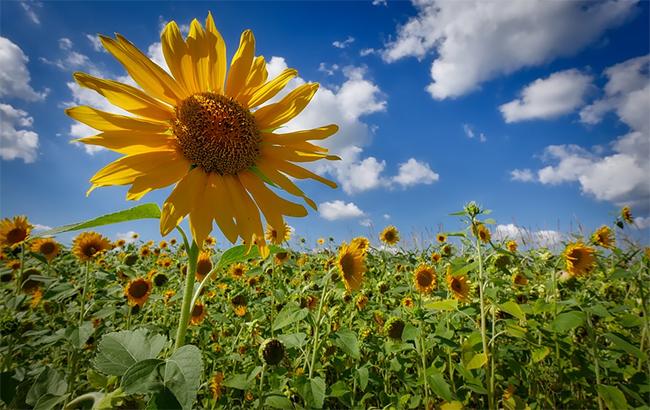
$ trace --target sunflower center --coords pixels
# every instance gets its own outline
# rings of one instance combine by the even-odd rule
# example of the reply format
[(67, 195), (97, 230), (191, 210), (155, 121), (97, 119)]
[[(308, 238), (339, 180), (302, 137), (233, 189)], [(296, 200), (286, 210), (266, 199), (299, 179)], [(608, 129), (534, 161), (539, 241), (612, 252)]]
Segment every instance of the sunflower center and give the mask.
[(460, 292), (462, 288), (460, 281), (456, 279), (453, 279), (452, 282), (452, 289), (455, 291)]
[(92, 257), (96, 254), (98, 250), (93, 244), (88, 244), (90, 245), (85, 246), (83, 250), (84, 255), (88, 257)]
[(195, 317), (200, 317), (203, 312), (203, 306), (201, 305), (195, 305), (192, 310), (192, 316)]
[(354, 271), (354, 258), (352, 254), (346, 253), (341, 257), (340, 261), (341, 267), (345, 277), (347, 278), (351, 276), (353, 276), (352, 275)]
[(55, 250), (55, 245), (51, 242), (46, 242), (42, 244), (40, 248), (41, 253), (45, 254), (46, 255), (54, 252)]
[(144, 281), (139, 281), (133, 282), (129, 289), (129, 292), (132, 297), (137, 299), (145, 296), (149, 288), (148, 284)]
[(418, 280), (418, 284), (423, 287), (427, 287), (431, 284), (433, 279), (432, 275), (428, 272), (425, 271), (420, 273), (417, 278)]
[(176, 109), (176, 117), (172, 123), (173, 131), (179, 142), (183, 155), (194, 164), (207, 172), (213, 172), (222, 175), (234, 175), (254, 165), (260, 153), (260, 136), (253, 115), (234, 100), (219, 94), (208, 92), (194, 94), (183, 101)]
[(9, 244), (13, 244), (18, 243), (22, 241), (27, 237), (27, 231), (21, 228), (14, 228), (7, 233), (7, 241)]

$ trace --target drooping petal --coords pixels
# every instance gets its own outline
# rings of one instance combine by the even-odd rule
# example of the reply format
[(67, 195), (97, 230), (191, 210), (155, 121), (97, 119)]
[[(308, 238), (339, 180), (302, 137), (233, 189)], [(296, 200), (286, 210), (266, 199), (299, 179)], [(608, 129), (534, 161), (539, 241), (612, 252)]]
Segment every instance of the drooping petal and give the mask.
[(169, 104), (175, 105), (188, 95), (187, 91), (179, 84), (166, 72), (160, 67), (154, 63), (131, 43), (124, 38), (118, 35), (117, 40), (104, 36), (100, 36), (103, 45), (124, 67), (128, 73), (141, 88), (147, 93)]
[(303, 191), (286, 176), (277, 170), (274, 166), (262, 160), (258, 162), (257, 166), (266, 177), (281, 188), (293, 195), (301, 197), (311, 207), (315, 210), (317, 209), (316, 203), (305, 195)]
[(262, 156), (267, 157), (272, 157), (278, 159), (282, 159), (294, 162), (313, 162), (321, 159), (336, 160), (340, 160), (339, 156), (325, 154), (316, 152), (306, 152), (294, 150), (287, 147), (281, 147), (269, 145), (262, 145), (261, 150)]
[(286, 161), (278, 159), (272, 158), (267, 158), (267, 162), (268, 161), (279, 170), (295, 178), (302, 179), (308, 179), (310, 178), (320, 182), (333, 188), (337, 188), (337, 184), (334, 182), (326, 179), (306, 169)]
[(173, 149), (168, 151), (158, 151), (142, 153), (123, 157), (109, 164), (97, 172), (90, 180), (94, 187), (116, 185), (122, 185), (131, 184), (137, 177), (151, 173), (154, 173), (161, 168), (169, 166), (175, 162), (184, 160), (180, 154)]
[(130, 155), (142, 152), (148, 152), (158, 150), (169, 150), (178, 145), (177, 139), (173, 136), (168, 134), (147, 133), (134, 131), (118, 130), (120, 131), (108, 131), (92, 136), (77, 139), (76, 141), (91, 145), (100, 146), (123, 154)]
[(318, 83), (310, 83), (301, 85), (286, 95), (283, 99), (276, 103), (259, 108), (254, 114), (259, 130), (272, 130), (284, 124), (292, 119), (300, 113), (308, 104), (318, 89)]
[(177, 81), (184, 86), (188, 93), (192, 94), (200, 91), (198, 83), (195, 77), (195, 70), (192, 64), (192, 59), (187, 46), (177, 25), (174, 21), (170, 21), (166, 26), (161, 35), (161, 40), (163, 53), (166, 62), (172, 74)]
[(235, 218), (234, 207), (228, 194), (225, 185), (221, 176), (212, 172), (208, 179), (208, 186), (205, 197), (206, 203), (214, 207), (213, 217), (228, 240), (232, 243), (236, 242), (238, 235), (237, 227), (233, 219)]
[(204, 241), (212, 230), (212, 204), (206, 201), (206, 193), (208, 190), (208, 174), (202, 170), (200, 171), (203, 175), (200, 184), (202, 185), (197, 188), (193, 205), (189, 215), (189, 225), (193, 238), (201, 249)]
[(226, 46), (224, 41), (215, 24), (211, 13), (209, 11), (206, 21), (206, 36), (208, 44), (209, 58), (209, 65), (208, 69), (209, 73), (209, 86), (211, 91), (222, 94), (227, 70), (227, 65)]
[(167, 164), (156, 171), (136, 178), (133, 183), (126, 196), (127, 200), (140, 200), (144, 195), (153, 190), (166, 187), (178, 181), (186, 175), (190, 168), (191, 164), (183, 158), (179, 158), (179, 160)]
[(337, 125), (332, 124), (325, 126), (308, 130), (297, 131), (295, 132), (278, 134), (266, 132), (261, 132), (263, 142), (267, 142), (272, 144), (287, 145), (313, 140), (319, 140), (324, 139), (336, 133), (339, 129)]
[(265, 60), (263, 56), (257, 56), (254, 60), (247, 78), (245, 86), (235, 98), (243, 107), (248, 108), (249, 106), (248, 102), (255, 89), (262, 85), (266, 81), (268, 74)]
[(273, 79), (253, 90), (251, 95), (247, 103), (248, 107), (255, 107), (264, 103), (275, 96), (279, 92), (287, 85), (290, 80), (297, 76), (298, 72), (294, 69), (286, 69)]
[(114, 114), (98, 110), (88, 106), (77, 106), (65, 110), (66, 114), (74, 119), (100, 131), (134, 130), (155, 133), (161, 133), (166, 131), (169, 127), (168, 123), (145, 119)]
[(254, 59), (255, 43), (255, 39), (253, 33), (249, 30), (247, 30), (242, 33), (239, 47), (232, 60), (226, 81), (225, 94), (232, 97), (237, 96), (243, 89), (245, 85)]
[(264, 232), (259, 215), (259, 211), (237, 177), (231, 176), (224, 176), (223, 179), (233, 202), (240, 206), (235, 206), (235, 210), (238, 226), (242, 231), (243, 235), (242, 237), (249, 245), (249, 249), (253, 245), (253, 241), (256, 240), (261, 256), (267, 257), (269, 252), (264, 239)]
[(189, 172), (180, 180), (164, 203), (160, 223), (161, 234), (164, 236), (173, 230), (192, 209), (194, 205), (198, 193), (205, 185), (206, 174), (199, 168), (194, 168)]

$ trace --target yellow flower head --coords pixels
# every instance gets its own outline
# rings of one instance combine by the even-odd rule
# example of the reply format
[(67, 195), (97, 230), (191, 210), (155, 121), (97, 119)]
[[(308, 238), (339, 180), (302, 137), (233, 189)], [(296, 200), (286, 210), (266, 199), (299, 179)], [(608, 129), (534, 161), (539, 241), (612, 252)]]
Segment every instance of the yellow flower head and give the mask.
[(358, 310), (363, 310), (367, 304), (369, 299), (368, 298), (367, 296), (363, 294), (359, 294), (356, 298), (355, 300), (355, 304)]
[(577, 242), (568, 244), (563, 254), (566, 262), (566, 269), (569, 274), (573, 276), (580, 276), (589, 272), (593, 267), (595, 263), (594, 249), (585, 245), (581, 242)]
[(112, 246), (111, 242), (105, 237), (98, 233), (94, 232), (83, 232), (76, 237), (73, 241), (73, 247), (72, 252), (80, 261), (90, 261), (104, 252), (110, 250)]
[(609, 226), (604, 225), (597, 229), (594, 233), (591, 238), (593, 243), (602, 247), (607, 248), (613, 248), (615, 241), (613, 232)]
[(39, 253), (43, 255), (48, 261), (48, 262), (55, 258), (60, 252), (60, 247), (58, 243), (52, 238), (39, 238), (34, 241), (31, 245), (31, 251), (35, 253)]
[(150, 248), (146, 246), (143, 246), (140, 250), (140, 256), (145, 257), (145, 258), (151, 255), (151, 253), (152, 253)]
[(438, 263), (441, 259), (442, 257), (440, 253), (434, 252), (431, 255), (431, 259), (433, 263)]
[(267, 225), (265, 236), (266, 240), (273, 244), (278, 245), (289, 240), (291, 236), (291, 230), (288, 224), (284, 223), (282, 226), (276, 229), (270, 225)]
[(364, 241), (358, 238), (354, 238), (349, 245), (344, 242), (341, 244), (336, 263), (342, 278), (345, 286), (348, 291), (358, 290), (361, 286), (363, 281), (363, 277), (366, 270), (365, 261), (366, 250)]
[(513, 284), (519, 286), (523, 286), (527, 285), (529, 281), (528, 281), (527, 277), (523, 275), (520, 273), (515, 273), (512, 278)]
[(624, 206), (621, 210), (621, 216), (624, 221), (629, 224), (632, 224), (634, 221), (634, 219), (631, 212), (631, 208), (628, 206)]
[(142, 307), (146, 301), (147, 301), (152, 289), (152, 283), (150, 280), (143, 278), (136, 278), (128, 283), (126, 287), (124, 292), (130, 305), (133, 306), (137, 305)]
[(114, 247), (123, 247), (126, 243), (125, 239), (119, 239), (114, 242)]
[(395, 226), (390, 225), (385, 228), (381, 233), (379, 237), (381, 241), (390, 246), (397, 244), (400, 240), (399, 232)]
[(130, 112), (133, 116), (116, 115), (82, 105), (65, 111), (71, 117), (100, 131), (97, 135), (81, 138), (80, 142), (104, 147), (125, 155), (101, 170), (91, 178), (91, 191), (99, 186), (130, 185), (126, 199), (138, 200), (151, 190), (176, 184), (163, 206), (159, 230), (166, 236), (188, 215), (192, 235), (200, 247), (212, 230), (213, 220), (232, 244), (241, 236), (251, 247), (255, 237), (262, 257), (269, 255), (259, 211), (271, 226), (281, 227), (285, 216), (299, 217), (308, 214), (304, 207), (280, 197), (268, 187), (267, 182), (303, 199), (315, 209), (315, 204), (294, 184), (293, 179), (311, 178), (333, 187), (337, 185), (296, 164), (338, 157), (327, 154), (327, 150), (307, 141), (325, 139), (339, 130), (335, 124), (308, 130), (280, 134), (275, 131), (301, 113), (316, 93), (319, 84), (307, 83), (300, 85), (277, 101), (268, 103), (298, 74), (295, 69), (287, 69), (269, 80), (264, 57), (255, 55), (255, 38), (250, 30), (244, 31), (228, 70), (226, 59), (226, 43), (216, 28), (212, 15), (208, 14), (204, 25), (193, 19), (186, 40), (175, 22), (168, 23), (161, 35), (162, 51), (170, 73), (158, 66), (120, 34), (114, 38), (100, 36), (103, 45), (123, 66), (140, 89), (129, 85), (80, 73), (73, 75), (80, 86), (96, 91), (117, 107)]
[(436, 239), (439, 243), (443, 243), (446, 242), (447, 238), (447, 235), (440, 233), (441, 234), (437, 234)]
[(457, 275), (452, 275), (451, 273), (447, 273), (446, 281), (448, 287), (451, 292), (453, 297), (458, 300), (464, 302), (469, 301), (470, 289), (471, 291), (469, 280), (465, 274)]
[(325, 239), (323, 238), (318, 238), (317, 240), (317, 244), (320, 246), (324, 245), (325, 241)]
[(480, 241), (486, 243), (490, 242), (491, 238), (491, 234), (488, 228), (482, 223), (476, 223), (478, 224), (472, 226), (472, 232), (475, 236), (479, 238)]
[(247, 266), (241, 263), (237, 263), (232, 265), (231, 265), (229, 269), (229, 273), (233, 278), (240, 279), (244, 276), (247, 270)]
[(164, 240), (161, 240), (158, 245), (160, 249), (166, 249), (168, 247), (168, 243)]
[(506, 244), (506, 248), (511, 252), (516, 252), (518, 248), (518, 246), (517, 242), (513, 240), (509, 240)]
[(433, 290), (437, 288), (437, 276), (434, 268), (425, 264), (423, 264), (417, 267), (414, 274), (414, 284), (417, 290), (421, 293), (427, 294), (432, 292)]
[(196, 302), (191, 311), (190, 323), (194, 325), (201, 324), (207, 315), (207, 310), (206, 306), (202, 303), (200, 302)]
[(274, 255), (274, 259), (276, 263), (280, 265), (288, 261), (290, 257), (290, 256), (289, 252), (283, 251), (285, 252), (279, 252)]
[(196, 271), (196, 279), (201, 282), (212, 269), (213, 265), (211, 260), (211, 256), (210, 252), (201, 251), (198, 258), (197, 262)]
[(40, 289), (40, 288), (35, 290), (32, 294), (32, 298), (30, 302), (30, 308), (33, 309), (37, 307), (42, 299), (43, 295), (43, 293)]
[(213, 237), (209, 235), (208, 235), (204, 241), (204, 245), (205, 245), (210, 247), (215, 245), (216, 243), (216, 239)]
[(16, 216), (11, 219), (5, 218), (0, 221), (0, 247), (12, 247), (18, 245), (27, 239), (33, 227), (28, 221), (25, 216)]
[(216, 401), (221, 397), (222, 391), (222, 385), (224, 378), (224, 374), (221, 372), (216, 372), (210, 381), (210, 390), (212, 394), (212, 399)]
[(414, 307), (414, 302), (412, 298), (408, 296), (407, 296), (402, 299), (402, 306), (403, 306), (410, 309)]

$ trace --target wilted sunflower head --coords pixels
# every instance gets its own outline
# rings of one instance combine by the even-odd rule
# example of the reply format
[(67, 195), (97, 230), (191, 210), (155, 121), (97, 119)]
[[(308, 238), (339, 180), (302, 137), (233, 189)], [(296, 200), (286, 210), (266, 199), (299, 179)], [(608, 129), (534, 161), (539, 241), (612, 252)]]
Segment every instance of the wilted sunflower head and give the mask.
[(628, 206), (624, 206), (621, 210), (620, 214), (622, 219), (626, 222), (626, 223), (631, 224), (635, 221), (632, 215), (631, 208)]
[(355, 300), (355, 304), (358, 310), (363, 310), (367, 304), (369, 299), (367, 298), (369, 297), (364, 294), (359, 294), (356, 298)]
[(142, 307), (147, 300), (151, 292), (152, 288), (152, 282), (144, 278), (136, 278), (128, 283), (124, 291), (128, 301), (131, 306), (136, 306)]
[(25, 216), (16, 216), (11, 219), (5, 218), (0, 221), (0, 247), (13, 247), (20, 244), (28, 238), (33, 226), (30, 224)]
[(606, 248), (613, 248), (615, 241), (613, 232), (609, 226), (603, 225), (595, 231), (591, 238), (593, 243), (599, 246)]
[(156, 287), (161, 287), (165, 285), (168, 281), (170, 279), (163, 273), (162, 272), (155, 274), (153, 277), (153, 282)]
[(448, 257), (449, 256), (451, 255), (453, 251), (453, 247), (449, 244), (446, 244), (442, 246), (441, 251), (443, 255)]
[(40, 289), (42, 282), (34, 279), (36, 277), (41, 275), (41, 271), (35, 268), (31, 268), (23, 271), (22, 275), (20, 279), (22, 292), (28, 294), (32, 294)]
[(201, 251), (198, 258), (196, 268), (196, 277), (198, 281), (202, 281), (208, 274), (212, 269), (213, 265), (211, 260), (211, 256), (210, 252), (205, 251)]
[(457, 275), (453, 275), (450, 273), (448, 273), (446, 279), (447, 284), (448, 288), (451, 292), (453, 297), (458, 300), (464, 302), (469, 301), (470, 288), (470, 284), (468, 279), (465, 274)]
[(265, 236), (266, 240), (275, 245), (279, 245), (290, 240), (291, 236), (291, 229), (287, 223), (284, 223), (278, 230), (272, 226), (267, 224), (267, 227), (265, 232)]
[(222, 385), (224, 378), (223, 372), (216, 372), (210, 381), (210, 390), (212, 394), (212, 399), (217, 401), (221, 397), (222, 391)]
[(258, 351), (260, 359), (268, 365), (275, 365), (279, 364), (283, 360), (285, 353), (285, 349), (284, 345), (280, 340), (273, 338), (264, 340), (260, 346)]
[(384, 330), (386, 334), (390, 339), (395, 340), (401, 340), (403, 331), (405, 326), (404, 322), (401, 318), (397, 317), (390, 317), (384, 324)]
[(516, 252), (518, 248), (518, 246), (517, 242), (513, 240), (509, 240), (506, 244), (506, 248), (511, 252)]
[(243, 263), (236, 263), (232, 265), (231, 265), (229, 269), (229, 273), (233, 278), (237, 279), (241, 279), (246, 274), (247, 268)]
[(35, 253), (39, 253), (43, 255), (49, 261), (56, 257), (60, 251), (60, 247), (58, 243), (52, 238), (39, 238), (34, 241), (31, 246), (31, 251)]
[(340, 248), (337, 259), (337, 266), (343, 280), (345, 286), (348, 291), (358, 290), (361, 286), (363, 281), (363, 276), (366, 270), (365, 261), (365, 250), (356, 243), (354, 239), (348, 246), (344, 241)]
[(206, 306), (202, 303), (197, 301), (193, 307), (191, 311), (190, 323), (194, 325), (201, 324), (207, 315), (207, 310)]
[(384, 229), (380, 234), (379, 239), (387, 245), (392, 246), (398, 243), (400, 239), (399, 232), (395, 226), (390, 225), (384, 228)]
[(566, 264), (566, 271), (573, 276), (580, 276), (589, 272), (593, 267), (595, 263), (594, 249), (585, 245), (581, 242), (577, 242), (568, 244), (563, 254)]
[(74, 73), (77, 83), (102, 95), (111, 103), (133, 114), (129, 116), (116, 115), (85, 106), (71, 108), (65, 111), (71, 117), (100, 131), (98, 135), (81, 138), (80, 142), (104, 147), (125, 155), (102, 169), (91, 178), (91, 188), (114, 185), (131, 185), (126, 199), (138, 200), (151, 190), (177, 184), (163, 206), (160, 224), (161, 233), (167, 236), (188, 214), (192, 235), (200, 247), (212, 230), (213, 220), (232, 244), (240, 237), (251, 246), (255, 237), (262, 257), (269, 255), (259, 211), (269, 224), (279, 230), (283, 226), (285, 216), (304, 217), (307, 212), (303, 206), (283, 199), (266, 185), (273, 185), (301, 198), (315, 210), (315, 205), (292, 180), (311, 178), (336, 188), (334, 183), (296, 164), (324, 159), (334, 160), (339, 158), (328, 154), (326, 150), (307, 141), (326, 139), (339, 130), (335, 124), (309, 130), (281, 133), (274, 132), (303, 111), (317, 91), (318, 83), (301, 84), (275, 102), (270, 102), (297, 74), (297, 70), (287, 69), (269, 80), (264, 56), (255, 56), (255, 38), (250, 30), (244, 31), (228, 70), (226, 58), (226, 43), (216, 28), (212, 15), (208, 14), (204, 25), (193, 19), (186, 40), (175, 22), (168, 23), (161, 35), (161, 47), (169, 73), (155, 63), (122, 36), (100, 38), (104, 46), (125, 68), (139, 88), (81, 73)]
[(107, 238), (100, 234), (95, 232), (83, 232), (76, 237), (73, 241), (73, 253), (80, 261), (90, 261), (99, 256), (104, 252), (109, 250), (112, 248), (112, 244)]
[(433, 290), (437, 288), (437, 276), (434, 268), (426, 264), (422, 264), (417, 267), (414, 273), (414, 284), (417, 290), (421, 293), (427, 294), (432, 292)]
[(440, 233), (436, 235), (436, 240), (440, 243), (445, 243), (447, 239), (447, 235)]

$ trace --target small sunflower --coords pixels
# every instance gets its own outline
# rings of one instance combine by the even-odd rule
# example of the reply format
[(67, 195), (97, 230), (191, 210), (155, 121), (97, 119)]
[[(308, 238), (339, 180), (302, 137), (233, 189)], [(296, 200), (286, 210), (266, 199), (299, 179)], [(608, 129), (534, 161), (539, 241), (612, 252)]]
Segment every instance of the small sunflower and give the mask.
[(169, 244), (173, 246), (174, 245), (176, 245), (177, 241), (175, 238), (171, 238), (169, 242)]
[(589, 272), (593, 267), (595, 263), (594, 249), (585, 245), (581, 242), (577, 242), (568, 244), (563, 254), (566, 262), (566, 270), (573, 276), (580, 276)]
[(52, 238), (38, 238), (32, 243), (31, 247), (31, 251), (35, 253), (39, 253), (45, 256), (48, 261), (50, 261), (58, 255), (60, 251), (60, 247), (58, 243)]
[(233, 278), (237, 279), (241, 279), (246, 273), (247, 269), (246, 265), (245, 265), (241, 263), (238, 263), (231, 265), (229, 269), (229, 273)]
[(324, 245), (325, 243), (325, 239), (323, 238), (318, 238), (317, 240), (317, 244), (320, 246)]
[(164, 303), (167, 304), (172, 297), (176, 294), (176, 291), (172, 289), (171, 289), (164, 292), (163, 297)]
[(20, 269), (21, 267), (21, 261), (17, 259), (11, 259), (13, 260), (8, 260), (4, 265), (13, 271), (16, 271)]
[(280, 229), (276, 229), (268, 224), (265, 232), (265, 236), (266, 240), (275, 245), (279, 245), (290, 240), (291, 236), (291, 229), (286, 222)]
[(360, 311), (364, 309), (367, 304), (369, 300), (367, 296), (363, 294), (359, 294), (356, 298), (355, 300), (355, 304), (358, 310)]
[(468, 279), (465, 274), (457, 275), (453, 275), (450, 273), (448, 273), (446, 279), (447, 285), (452, 294), (454, 298), (460, 301), (465, 302), (469, 301), (470, 288), (470, 284)]
[(169, 280), (169, 279), (165, 274), (161, 272), (162, 273), (158, 273), (153, 276), (153, 282), (156, 287), (163, 287)]
[(286, 252), (278, 252), (274, 255), (274, 259), (276, 263), (276, 264), (281, 265), (283, 264), (289, 260), (290, 255), (289, 253), (285, 251)]
[(42, 282), (34, 279), (34, 277), (40, 276), (41, 272), (37, 269), (31, 268), (24, 271), (20, 279), (21, 281), (21, 288), (22, 292), (28, 294), (32, 294), (40, 289)]
[(76, 237), (73, 241), (72, 253), (81, 261), (90, 261), (104, 252), (110, 250), (112, 247), (110, 240), (98, 233), (94, 232), (83, 232)]
[(169, 246), (168, 245), (167, 241), (163, 240), (161, 240), (158, 245), (159, 248), (161, 249), (165, 249)]
[(119, 248), (120, 248), (126, 245), (126, 240), (124, 239), (119, 239), (114, 242), (114, 247)]
[(509, 240), (506, 244), (506, 249), (507, 247), (508, 251), (513, 252), (513, 253), (517, 251), (518, 247), (518, 246), (517, 242), (513, 240)]
[(209, 235), (208, 235), (205, 240), (204, 243), (206, 246), (211, 247), (215, 245), (216, 243), (216, 239), (213, 237)]
[(416, 288), (420, 293), (427, 294), (432, 292), (437, 286), (437, 276), (434, 268), (426, 264), (422, 264), (416, 268), (414, 275), (414, 284)]
[(152, 282), (144, 278), (136, 278), (128, 283), (124, 291), (130, 305), (142, 307), (146, 301), (147, 301), (152, 289)]
[(438, 235), (437, 233), (436, 240), (440, 243), (445, 243), (447, 239), (447, 235), (440, 233)]
[(401, 318), (395, 317), (391, 317), (385, 322), (384, 326), (384, 330), (389, 338), (393, 340), (401, 340), (403, 331), (405, 326), (404, 322)]
[(207, 315), (207, 309), (203, 303), (197, 301), (193, 307), (191, 311), (190, 323), (194, 325), (201, 324)]
[(172, 259), (166, 257), (158, 260), (158, 265), (167, 268), (171, 267), (173, 263)]
[(400, 240), (399, 232), (395, 226), (390, 225), (385, 228), (380, 234), (379, 239), (386, 244), (390, 246), (396, 245)]
[(407, 296), (402, 299), (402, 306), (406, 307), (404, 308), (409, 308), (409, 309), (414, 307), (414, 302), (412, 298), (408, 296)]
[(144, 258), (149, 257), (152, 253), (151, 249), (147, 246), (143, 246), (140, 250), (140, 256)]
[(258, 352), (259, 358), (263, 361), (268, 365), (278, 365), (283, 359), (285, 355), (285, 347), (283, 343), (277, 339), (273, 338), (264, 340), (260, 346)]
[(631, 224), (635, 221), (632, 215), (631, 208), (628, 206), (624, 206), (621, 210), (620, 214), (622, 218), (626, 223)]
[(366, 270), (365, 261), (365, 242), (359, 238), (356, 238), (351, 241), (349, 245), (343, 242), (338, 253), (337, 263), (338, 269), (342, 277), (345, 286), (348, 291), (358, 290), (361, 286), (363, 281), (363, 277)]
[(512, 278), (513, 284), (519, 286), (523, 286), (527, 285), (529, 281), (527, 277), (518, 272), (514, 274)]
[(247, 301), (245, 296), (240, 294), (240, 295), (235, 296), (231, 301), (234, 311), (237, 316), (242, 317), (246, 315), (247, 309)]
[(201, 251), (197, 261), (196, 272), (196, 279), (201, 282), (208, 274), (212, 269), (213, 265), (211, 259), (211, 254), (205, 251)]
[(33, 226), (30, 224), (25, 216), (16, 216), (11, 219), (5, 218), (0, 221), (0, 247), (13, 247), (19, 245), (28, 238)]
[(139, 238), (139, 234), (135, 232), (134, 231), (131, 235), (131, 238), (134, 239), (134, 240)]
[(613, 248), (615, 243), (614, 234), (609, 226), (604, 225), (597, 229), (594, 233), (591, 238), (593, 243), (602, 247), (607, 248)]
[(210, 381), (210, 391), (212, 394), (212, 400), (218, 401), (222, 394), (222, 384), (224, 380), (224, 374), (221, 372), (216, 372)]
[(433, 263), (437, 263), (441, 260), (442, 256), (440, 253), (434, 252), (431, 255), (431, 259)]
[(491, 234), (489, 230), (484, 224), (479, 222), (472, 226), (472, 233), (477, 237), (478, 237), (481, 242), (486, 243), (490, 242), (491, 238)]
[(32, 298), (30, 302), (30, 308), (33, 309), (37, 307), (40, 303), (42, 299), (43, 295), (43, 293), (40, 289), (40, 288), (35, 290), (32, 294)]
[(453, 247), (449, 244), (445, 244), (441, 249), (442, 254), (447, 257), (451, 256), (453, 252)]

